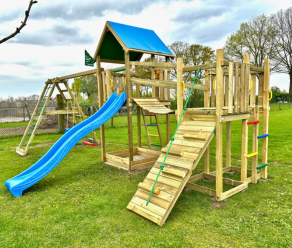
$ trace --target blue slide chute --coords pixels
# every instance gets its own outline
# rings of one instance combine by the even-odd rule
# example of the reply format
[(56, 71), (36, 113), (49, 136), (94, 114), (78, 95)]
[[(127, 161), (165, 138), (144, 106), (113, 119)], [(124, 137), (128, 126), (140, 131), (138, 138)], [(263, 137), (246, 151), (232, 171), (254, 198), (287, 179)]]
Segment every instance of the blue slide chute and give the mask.
[(6, 181), (5, 185), (10, 192), (16, 197), (21, 196), (23, 191), (38, 182), (57, 166), (74, 146), (81, 139), (91, 132), (107, 122), (111, 118), (112, 118), (123, 105), (126, 100), (126, 94), (127, 93), (123, 92), (120, 97), (114, 93), (110, 96), (106, 103), (93, 115), (87, 119), (75, 126), (62, 136), (41, 159), (29, 168), (20, 174)]

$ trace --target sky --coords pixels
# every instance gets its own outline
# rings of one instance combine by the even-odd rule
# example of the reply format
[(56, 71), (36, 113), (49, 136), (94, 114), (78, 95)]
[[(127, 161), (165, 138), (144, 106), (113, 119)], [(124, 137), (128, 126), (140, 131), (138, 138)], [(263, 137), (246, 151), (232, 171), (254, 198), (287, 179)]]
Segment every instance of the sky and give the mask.
[[(207, 45), (215, 49), (223, 48), (227, 38), (232, 33), (239, 29), (240, 24), (247, 21), (252, 17), (263, 13), (267, 15), (292, 6), (287, 0), (255, 0), (251, 1), (231, 0), (183, 0), (179, 1), (171, 0), (157, 0), (153, 1), (129, 0), (119, 1), (115, 0), (89, 0), (85, 1), (69, 0), (60, 1), (52, 0), (39, 0), (37, 4), (33, 5), (27, 24), (19, 34), (7, 42), (0, 44), (0, 97), (5, 98), (10, 95), (15, 97), (36, 94), (40, 94), (47, 79), (92, 69), (84, 65), (84, 52), (85, 48), (93, 57), (106, 21), (111, 21), (154, 30), (167, 46), (176, 41), (183, 41), (193, 44)], [(9, 0), (1, 4), (0, 13), (0, 39), (11, 34), (20, 24), (24, 17), (24, 12), (28, 6), (29, 0)], [(272, 74), (271, 79), (271, 86), (277, 85), (280, 89), (288, 91), (289, 83), (289, 76), (285, 74)], [(112, 64), (102, 63), (103, 68), (113, 68)]]

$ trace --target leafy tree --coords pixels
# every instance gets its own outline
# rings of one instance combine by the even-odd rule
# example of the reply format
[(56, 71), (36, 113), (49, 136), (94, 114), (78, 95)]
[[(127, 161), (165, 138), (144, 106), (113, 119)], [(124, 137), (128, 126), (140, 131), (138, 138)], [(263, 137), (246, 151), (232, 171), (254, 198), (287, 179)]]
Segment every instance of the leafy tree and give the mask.
[(93, 75), (89, 75), (82, 77), (75, 78), (75, 80), (73, 84), (72, 85), (72, 89), (74, 93), (81, 95), (83, 92), (87, 98), (90, 102), (93, 101), (93, 102), (97, 101), (98, 97), (98, 90), (97, 79), (95, 74), (91, 74)]
[(290, 79), (289, 94), (292, 94), (292, 6), (284, 11), (282, 10), (278, 11), (277, 13), (273, 15), (273, 24), (275, 29), (277, 30), (277, 34), (275, 38), (275, 43), (274, 50), (275, 52), (273, 58), (275, 62), (276, 66), (275, 71), (279, 73), (284, 73), (289, 74)]
[(272, 86), (271, 89), (273, 96), (277, 97), (280, 96), (281, 92), (280, 88), (279, 88), (276, 86)]
[(243, 54), (250, 54), (251, 58), (251, 63), (256, 66), (263, 67), (264, 59), (269, 58), (273, 59), (274, 51), (274, 42), (277, 32), (271, 18), (263, 14), (262, 15), (256, 16), (252, 18), (247, 22), (241, 23), (239, 30), (235, 32), (227, 38), (225, 46), (224, 45), (225, 57), (226, 59), (232, 61), (243, 61)]

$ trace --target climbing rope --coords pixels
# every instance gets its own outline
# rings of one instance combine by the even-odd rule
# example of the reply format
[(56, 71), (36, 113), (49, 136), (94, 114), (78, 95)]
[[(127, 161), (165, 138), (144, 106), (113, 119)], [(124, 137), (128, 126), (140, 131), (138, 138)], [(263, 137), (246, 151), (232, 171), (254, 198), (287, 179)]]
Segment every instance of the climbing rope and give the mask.
[(147, 206), (150, 200), (152, 194), (161, 172), (164, 168), (164, 164), (165, 162), (171, 147), (174, 140), (174, 138), (178, 129), (182, 119), (185, 111), (187, 107), (188, 102), (192, 92), (195, 81), (196, 82), (198, 75), (198, 74), (200, 70), (200, 66), (197, 71), (196, 75), (192, 83), (192, 86), (190, 91), (189, 92), (188, 97), (186, 101), (184, 106), (183, 111), (180, 118), (173, 136), (172, 135), (171, 141), (165, 156), (163, 161), (160, 167), (160, 169), (157, 176), (152, 188), (150, 194), (146, 203), (146, 207)]

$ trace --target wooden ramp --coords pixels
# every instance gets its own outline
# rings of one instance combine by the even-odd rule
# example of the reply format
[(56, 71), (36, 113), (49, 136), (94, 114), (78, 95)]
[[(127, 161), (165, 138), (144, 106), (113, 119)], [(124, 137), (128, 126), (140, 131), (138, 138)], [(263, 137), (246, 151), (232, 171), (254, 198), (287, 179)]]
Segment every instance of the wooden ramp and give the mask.
[(166, 115), (165, 114), (173, 113), (174, 111), (168, 108), (159, 102), (157, 99), (153, 98), (133, 98), (133, 102), (134, 101), (144, 110), (148, 111), (150, 113)]
[(156, 178), (170, 142), (167, 147), (162, 149), (162, 153), (149, 173), (142, 183), (139, 183), (137, 191), (128, 205), (127, 208), (161, 226), (163, 225), (171, 211), (179, 196), (184, 188), (202, 156), (209, 145), (214, 135), (215, 126), (215, 122), (211, 121), (201, 121), (183, 120), (180, 125), (165, 162), (164, 168), (159, 177), (149, 203), (146, 207), (146, 203), (149, 195)]

